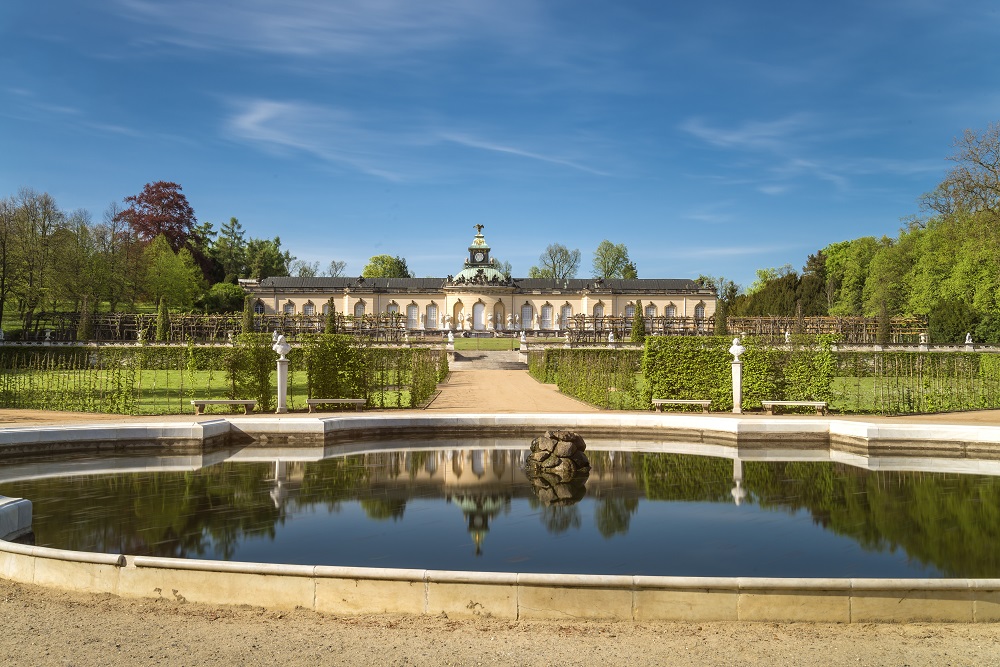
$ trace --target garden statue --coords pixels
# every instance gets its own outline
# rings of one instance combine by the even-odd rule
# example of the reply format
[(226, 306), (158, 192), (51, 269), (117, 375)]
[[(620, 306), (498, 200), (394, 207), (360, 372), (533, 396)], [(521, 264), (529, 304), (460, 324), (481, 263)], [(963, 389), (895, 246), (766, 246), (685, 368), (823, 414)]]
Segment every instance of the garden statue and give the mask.
[(527, 343), (526, 335), (525, 331), (522, 330), (520, 336), (519, 342), (523, 345), (526, 345)]
[(447, 334), (447, 340), (448, 344), (454, 344), (454, 334), (450, 329)]
[(614, 333), (613, 331), (609, 331), (608, 335), (608, 339), (607, 339), (609, 344), (613, 344), (616, 342), (615, 338)]
[(971, 334), (972, 333), (967, 333), (965, 340), (965, 344), (967, 345), (971, 345), (973, 344), (973, 340)]
[(2, 329), (0, 329), (0, 342), (4, 341), (4, 333)]
[(786, 330), (784, 333), (784, 339), (786, 344), (792, 343), (791, 342), (791, 336), (790, 332)]
[(740, 344), (739, 338), (734, 338), (733, 343), (728, 352), (734, 356), (733, 363), (739, 363), (740, 359), (739, 358), (741, 354), (745, 352), (745, 348)]
[(276, 330), (272, 338), (274, 341), (272, 348), (278, 355), (279, 353), (280, 360), (286, 360), (286, 355), (291, 351), (291, 346), (286, 341), (284, 335), (278, 334)]
[(513, 316), (512, 314), (507, 314), (506, 319), (506, 325), (507, 329), (508, 329), (512, 328), (514, 323)]

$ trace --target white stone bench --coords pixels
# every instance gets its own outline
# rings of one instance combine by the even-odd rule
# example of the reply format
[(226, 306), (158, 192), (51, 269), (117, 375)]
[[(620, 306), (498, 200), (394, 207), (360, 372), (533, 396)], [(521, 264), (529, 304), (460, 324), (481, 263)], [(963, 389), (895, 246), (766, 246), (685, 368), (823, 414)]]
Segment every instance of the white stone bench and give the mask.
[(195, 414), (200, 415), (204, 414), (204, 407), (208, 405), (239, 405), (243, 406), (245, 414), (249, 415), (252, 410), (256, 407), (257, 400), (239, 400), (217, 399), (200, 399), (198, 400), (191, 400), (191, 404), (195, 406)]
[(366, 399), (348, 398), (331, 399), (325, 398), (314, 398), (312, 399), (307, 399), (308, 412), (313, 412), (314, 405), (315, 406), (328, 404), (333, 405), (339, 404), (344, 405), (354, 405), (359, 412), (366, 405)]
[(785, 407), (792, 406), (811, 407), (815, 409), (817, 415), (825, 415), (827, 411), (827, 402), (823, 401), (762, 401), (762, 405), (769, 415), (775, 414), (774, 407)]
[(703, 413), (708, 413), (711, 402), (711, 400), (697, 399), (652, 399), (652, 403), (656, 411), (663, 412), (663, 405), (701, 405)]

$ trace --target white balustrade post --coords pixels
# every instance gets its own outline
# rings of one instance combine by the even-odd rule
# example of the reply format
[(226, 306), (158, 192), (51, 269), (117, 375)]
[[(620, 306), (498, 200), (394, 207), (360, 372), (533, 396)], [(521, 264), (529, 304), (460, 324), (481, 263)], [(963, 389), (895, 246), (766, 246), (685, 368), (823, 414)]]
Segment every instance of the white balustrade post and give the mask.
[(742, 414), (742, 410), (741, 406), (742, 400), (742, 363), (738, 357), (746, 350), (739, 342), (739, 338), (734, 338), (733, 343), (729, 351), (733, 356), (732, 368), (733, 404), (733, 414)]

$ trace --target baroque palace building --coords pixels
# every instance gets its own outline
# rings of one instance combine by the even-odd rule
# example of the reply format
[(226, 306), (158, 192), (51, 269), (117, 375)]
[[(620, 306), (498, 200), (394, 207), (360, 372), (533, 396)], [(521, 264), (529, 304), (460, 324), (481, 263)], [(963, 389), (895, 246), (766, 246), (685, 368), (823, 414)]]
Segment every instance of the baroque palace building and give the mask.
[(475, 226), (477, 233), (468, 247), (468, 255), (459, 273), (442, 278), (392, 278), (270, 277), (259, 282), (240, 281), (255, 299), (256, 314), (319, 317), (327, 314), (331, 303), (338, 314), (344, 314), (345, 328), (360, 327), (363, 322), (388, 316), (413, 333), (455, 331), (535, 333), (577, 331), (599, 331), (625, 326), (632, 318), (639, 301), (650, 333), (711, 333), (717, 304), (714, 291), (687, 279), (571, 279), (509, 278), (498, 270), (480, 225)]

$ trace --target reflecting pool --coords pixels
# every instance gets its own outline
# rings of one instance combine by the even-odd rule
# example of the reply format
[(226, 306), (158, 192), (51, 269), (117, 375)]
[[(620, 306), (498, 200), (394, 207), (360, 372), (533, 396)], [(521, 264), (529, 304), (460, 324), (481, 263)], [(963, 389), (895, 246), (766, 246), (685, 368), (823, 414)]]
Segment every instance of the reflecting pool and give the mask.
[(643, 450), (643, 442), (612, 450), (593, 442), (587, 452), (593, 466), (582, 499), (540, 499), (523, 470), (526, 441), (490, 440), (488, 446), (461, 448), (423, 440), (398, 450), (343, 454), (349, 447), (314, 455), (293, 450), (249, 448), (212, 457), (79, 458), (56, 465), (0, 466), (0, 494), (32, 500), (36, 545), (99, 552), (281, 563), (490, 571), (711, 576), (820, 577), (1000, 577), (1000, 476), (923, 470), (872, 471), (853, 463), (771, 455), (750, 461), (721, 446), (717, 456)]

